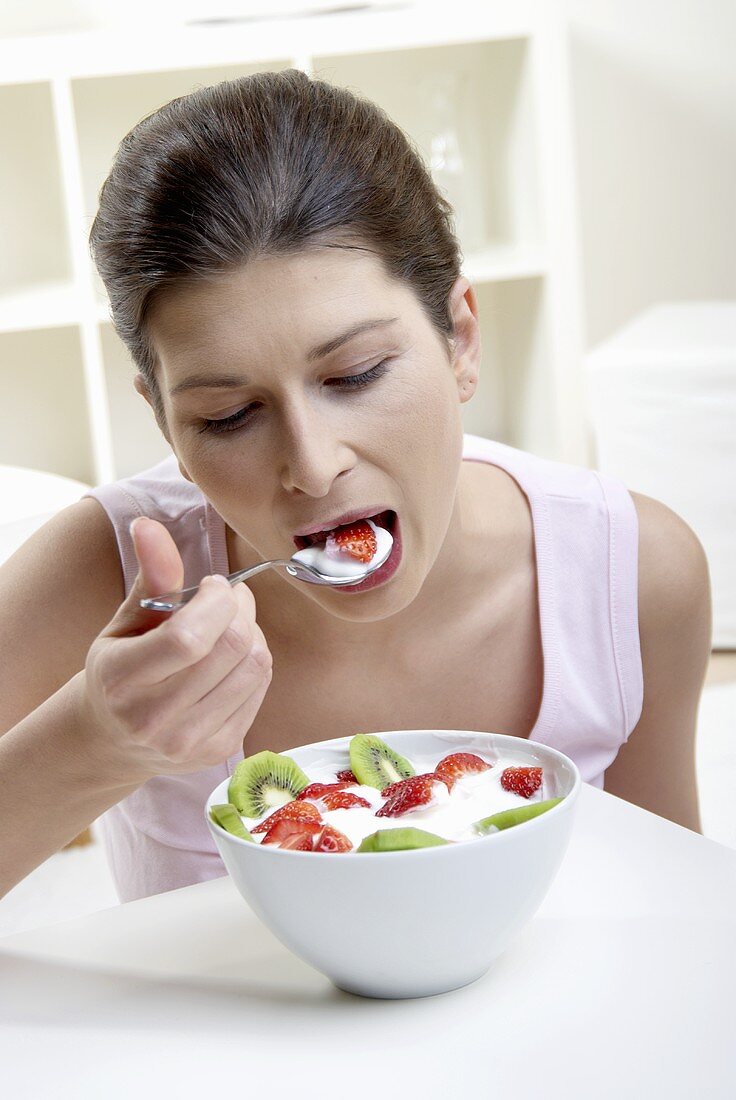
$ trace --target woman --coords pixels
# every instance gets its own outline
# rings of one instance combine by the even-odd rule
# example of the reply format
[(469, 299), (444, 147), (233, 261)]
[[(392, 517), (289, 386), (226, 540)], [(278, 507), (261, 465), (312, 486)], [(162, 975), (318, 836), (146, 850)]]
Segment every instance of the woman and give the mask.
[[(150, 471), (94, 492), (52, 520), (9, 560), (0, 574), (0, 635), (3, 639), (0, 758), (5, 891), (104, 812), (105, 840), (122, 901), (224, 874), (201, 812), (206, 796), (246, 754), (365, 731), (429, 727), (496, 731), (549, 742), (575, 758), (585, 778), (684, 826), (699, 829), (694, 768), (694, 722), (710, 648), (709, 574), (701, 544), (683, 521), (658, 501), (628, 491), (615, 479), (462, 433), (461, 406), (474, 395), (481, 361), (477, 301), (461, 269), (448, 207), (404, 134), (376, 106), (292, 70), (218, 84), (174, 101), (137, 125), (120, 146), (92, 229), (90, 246), (111, 301), (114, 323), (138, 367), (135, 388), (147, 400), (175, 455)], [(389, 510), (401, 558), (393, 575), (364, 589), (311, 586), (273, 569), (233, 588), (210, 578), (185, 608), (169, 616), (141, 610), (140, 599), (294, 552), (300, 534)]]

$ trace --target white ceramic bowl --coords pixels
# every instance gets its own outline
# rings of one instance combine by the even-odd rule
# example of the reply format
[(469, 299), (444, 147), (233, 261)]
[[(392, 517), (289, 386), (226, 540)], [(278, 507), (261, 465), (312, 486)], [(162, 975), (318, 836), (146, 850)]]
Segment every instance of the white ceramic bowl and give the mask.
[[(206, 820), (229, 874), (248, 905), (287, 948), (331, 979), (342, 990), (367, 997), (396, 998), (420, 997), (445, 992), (468, 984), (482, 976), (536, 912), (557, 873), (568, 844), (581, 783), (578, 767), (567, 756), (543, 744), (509, 736), (470, 731), (398, 730), (378, 734), (387, 744), (406, 757), (430, 755), (439, 759), (453, 752), (474, 752), (488, 757), (513, 755), (521, 764), (545, 768), (545, 798), (562, 797), (560, 804), (526, 822), (477, 839), (446, 846), (382, 853), (309, 853), (262, 846), (230, 834), (209, 819), (210, 805), (227, 802), (228, 779), (219, 784), (207, 800)], [(349, 767), (348, 747), (351, 737), (306, 745), (286, 752), (307, 774), (316, 763), (333, 762), (335, 771)], [(397, 826), (411, 823), (408, 817), (396, 821)]]

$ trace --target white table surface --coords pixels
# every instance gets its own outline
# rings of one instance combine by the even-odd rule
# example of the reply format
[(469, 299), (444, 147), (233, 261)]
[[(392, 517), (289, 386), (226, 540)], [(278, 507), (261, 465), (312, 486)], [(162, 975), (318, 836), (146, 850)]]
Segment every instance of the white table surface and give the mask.
[(736, 852), (584, 784), (570, 847), (547, 897), (537, 914), (483, 978), (462, 990), (421, 1000), (379, 1001), (346, 995), (281, 945), (250, 911), (227, 876), (48, 927), (0, 939), (0, 1075), (4, 1097), (61, 1100), (205, 1097), (275, 1097), (500, 1098), (506, 1089), (515, 1100), (736, 1098)]

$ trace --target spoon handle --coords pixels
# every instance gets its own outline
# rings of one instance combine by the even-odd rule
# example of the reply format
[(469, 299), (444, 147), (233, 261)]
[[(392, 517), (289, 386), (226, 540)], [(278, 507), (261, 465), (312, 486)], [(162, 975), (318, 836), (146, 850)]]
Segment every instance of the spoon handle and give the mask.
[[(189, 588), (174, 592), (144, 599), (140, 601), (140, 606), (150, 610), (166, 612), (175, 610), (187, 603), (197, 592), (200, 586), (196, 585)], [(284, 560), (270, 560), (228, 575), (226, 579), (231, 585), (255, 575), (270, 567), (292, 564), (288, 561)]]

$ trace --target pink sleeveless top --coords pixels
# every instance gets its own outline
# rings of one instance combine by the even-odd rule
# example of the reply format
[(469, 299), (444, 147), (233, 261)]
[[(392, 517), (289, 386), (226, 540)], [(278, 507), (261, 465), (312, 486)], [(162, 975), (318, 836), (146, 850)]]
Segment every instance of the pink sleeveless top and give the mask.
[[(529, 499), (534, 530), (544, 674), (542, 703), (530, 739), (556, 747), (575, 760), (584, 780), (602, 789), (604, 773), (637, 723), (642, 709), (643, 685), (638, 625), (638, 521), (632, 498), (621, 482), (603, 473), (542, 458), (501, 443), (465, 433), (463, 459), (498, 465), (513, 477)], [(220, 765), (193, 774), (154, 777), (98, 819), (120, 901), (133, 900), (227, 874), (204, 821), (204, 805), (210, 793), (243, 758), (242, 752)], [(209, 573), (229, 573), (224, 522), (198, 488), (181, 476), (173, 455), (147, 471), (88, 492), (103, 505), (115, 529), (127, 594), (138, 572), (129, 529), (131, 519), (144, 514), (166, 525), (180, 551), (185, 570), (185, 586), (192, 586)]]

